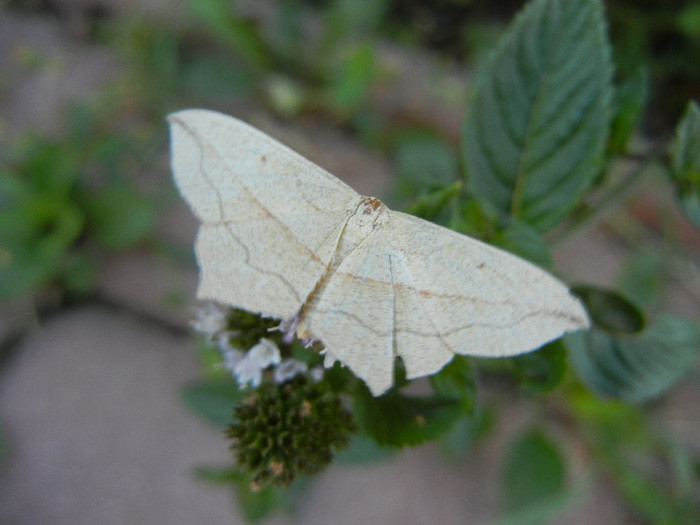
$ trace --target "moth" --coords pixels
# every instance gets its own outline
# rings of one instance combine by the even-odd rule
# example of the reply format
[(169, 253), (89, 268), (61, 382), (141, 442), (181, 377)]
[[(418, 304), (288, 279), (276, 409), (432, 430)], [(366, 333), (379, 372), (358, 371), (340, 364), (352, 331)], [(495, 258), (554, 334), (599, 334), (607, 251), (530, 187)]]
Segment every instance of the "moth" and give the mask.
[(375, 397), (392, 386), (395, 357), (402, 358), (408, 379), (436, 373), (457, 354), (492, 357), (516, 355), (536, 349), (567, 332), (588, 328), (589, 320), (582, 303), (570, 293), (566, 285), (534, 265), (495, 247), (416, 217), (389, 209), (376, 198), (361, 196), (342, 181), (265, 134), (234, 118), (209, 110), (191, 109), (170, 114), (172, 168), (176, 185), (201, 223), (195, 247), (200, 273), (197, 296), (270, 317), (293, 321), (298, 337), (320, 340), (329, 356), (340, 361), (365, 382)]

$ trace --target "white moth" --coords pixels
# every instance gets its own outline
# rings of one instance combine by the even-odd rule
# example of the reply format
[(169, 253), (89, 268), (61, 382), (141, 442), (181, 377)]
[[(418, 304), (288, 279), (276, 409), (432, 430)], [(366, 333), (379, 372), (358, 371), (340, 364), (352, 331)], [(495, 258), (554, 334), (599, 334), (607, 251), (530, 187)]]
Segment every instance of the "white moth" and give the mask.
[(297, 319), (297, 336), (320, 340), (330, 356), (339, 360), (366, 383), (375, 396), (392, 387), (395, 356), (401, 356), (409, 379), (437, 372), (457, 354), (492, 357), (509, 356), (531, 351), (567, 332), (590, 326), (585, 310), (563, 283), (526, 261), (481, 242), (407, 214), (392, 211), (375, 198), (364, 197), (327, 172), (261, 132), (236, 119), (209, 110), (185, 110), (169, 115), (172, 138), (172, 166), (177, 187), (202, 223), (195, 246), (201, 274), (197, 298), (214, 300), (245, 310), (280, 319)]

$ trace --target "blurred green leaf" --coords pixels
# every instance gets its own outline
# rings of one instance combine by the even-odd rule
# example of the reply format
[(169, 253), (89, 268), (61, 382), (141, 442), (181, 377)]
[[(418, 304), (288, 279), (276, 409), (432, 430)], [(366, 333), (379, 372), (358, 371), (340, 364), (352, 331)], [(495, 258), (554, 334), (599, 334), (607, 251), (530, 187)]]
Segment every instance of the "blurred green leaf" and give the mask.
[(401, 199), (411, 201), (454, 184), (458, 179), (458, 157), (451, 147), (440, 137), (432, 131), (426, 130), (415, 130), (399, 135), (394, 150), (397, 172), (399, 177), (397, 190)]
[(243, 515), (248, 522), (257, 523), (277, 511), (290, 512), (292, 504), (292, 496), (304, 488), (305, 484), (297, 482), (288, 490), (278, 490), (272, 485), (267, 485), (261, 488), (253, 487), (248, 476), (233, 467), (205, 466), (196, 468), (195, 475), (201, 480), (217, 484), (232, 484), (235, 488), (237, 501)]
[(209, 422), (223, 429), (233, 421), (233, 408), (244, 398), (244, 394), (238, 387), (233, 378), (229, 377), (222, 378), (216, 377), (193, 383), (185, 387), (181, 393), (183, 400), (189, 408)]
[(567, 357), (566, 348), (562, 341), (559, 339), (549, 343), (537, 351), (531, 352), (514, 357), (509, 360), (512, 366), (512, 372), (518, 381), (521, 388), (526, 391), (532, 393), (546, 392), (554, 389), (563, 379), (567, 369)]
[(183, 73), (185, 87), (196, 96), (211, 97), (221, 96), (232, 97), (251, 93), (256, 86), (256, 78), (247, 68), (233, 64), (229, 61), (222, 58), (203, 56), (183, 66)]
[(646, 68), (638, 68), (633, 74), (623, 80), (616, 90), (613, 100), (613, 116), (610, 136), (608, 144), (608, 154), (614, 154), (624, 152), (628, 142), (639, 122), (646, 106), (649, 96), (649, 77)]
[(461, 180), (450, 185), (434, 191), (419, 198), (405, 209), (406, 213), (423, 218), (427, 220), (433, 220), (445, 215), (446, 210), (448, 210), (453, 202), (458, 198), (462, 187)]
[(700, 324), (669, 315), (663, 315), (638, 335), (614, 337), (596, 328), (587, 331), (565, 335), (571, 364), (578, 376), (585, 385), (598, 395), (618, 398), (631, 402), (640, 403), (658, 396), (672, 386), (691, 369), (700, 351)]
[(519, 436), (512, 445), (507, 456), (504, 473), (503, 498), (504, 509), (511, 511), (523, 510), (558, 494), (564, 487), (565, 465), (558, 447), (538, 429), (533, 429)]
[(340, 62), (330, 80), (328, 88), (333, 107), (340, 111), (344, 115), (353, 112), (367, 99), (375, 76), (375, 51), (371, 44), (355, 46)]
[(610, 120), (611, 90), (610, 80), (612, 68), (601, 2), (597, 0), (534, 0), (528, 3), (500, 42), (491, 63), (478, 80), (463, 129), (462, 153), (468, 177), (468, 187), (475, 196), (503, 214), (527, 223), (541, 231), (553, 226), (570, 212), (599, 173)]
[(583, 301), (595, 326), (612, 333), (636, 333), (642, 330), (646, 323), (644, 315), (636, 306), (616, 292), (605, 290), (592, 286), (582, 286), (572, 286), (571, 291)]
[(353, 435), (351, 446), (335, 454), (335, 460), (342, 463), (350, 463), (354, 464), (361, 463), (375, 463), (389, 458), (394, 455), (395, 449), (381, 446), (373, 439), (366, 435), (357, 433)]
[(553, 265), (549, 248), (540, 235), (535, 229), (524, 223), (517, 221), (510, 221), (505, 229), (499, 230), (493, 238), (492, 242), (498, 246), (527, 260), (543, 268), (552, 268)]
[(192, 14), (210, 27), (214, 35), (231, 49), (236, 52), (251, 65), (266, 71), (271, 68), (272, 62), (268, 47), (257, 25), (254, 21), (238, 17), (234, 14), (235, 3), (228, 0), (188, 0), (188, 6)]
[(621, 295), (628, 298), (635, 304), (644, 309), (648, 308), (658, 300), (663, 290), (665, 282), (665, 275), (663, 271), (664, 261), (663, 255), (659, 252), (640, 252), (632, 253), (628, 258), (617, 279), (618, 283), (617, 289)]
[(119, 186), (108, 188), (98, 192), (92, 192), (86, 196), (85, 206), (89, 214), (88, 219), (98, 242), (105, 248), (112, 250), (121, 250), (130, 247), (143, 240), (152, 229), (156, 216), (156, 210), (152, 201), (128, 187)]
[(462, 414), (466, 414), (471, 413), (474, 407), (476, 396), (475, 372), (471, 362), (467, 357), (459, 355), (455, 355), (451, 362), (446, 365), (437, 373), (430, 376), (430, 380), (432, 384), (437, 397), (447, 399), (458, 401), (462, 407)]
[(696, 227), (700, 227), (700, 106), (692, 100), (688, 105), (685, 113), (677, 127), (675, 140), (671, 156), (671, 172), (677, 187), (677, 192), (679, 201), (688, 218)]
[(477, 404), (473, 412), (459, 419), (443, 438), (441, 449), (448, 457), (455, 457), (462, 454), (466, 451), (479, 439), (492, 429), (494, 418), (494, 411), (483, 407)]
[[(31, 215), (34, 210), (23, 209), (14, 215), (10, 209), (8, 214), (0, 213), (0, 219), (6, 224), (0, 231), (0, 290), (0, 300), (6, 300), (23, 294), (30, 293), (45, 285), (58, 275), (63, 267), (65, 255), (82, 231), (83, 219), (80, 210), (67, 204), (57, 210), (50, 201), (41, 200), (43, 206), (37, 206), (36, 212), (46, 215), (42, 217)], [(18, 238), (4, 235), (5, 228), (11, 229), (15, 225), (24, 235)]]
[(408, 445), (416, 445), (436, 437), (451, 428), (463, 413), (463, 404), (457, 400), (434, 397), (418, 397), (406, 396), (394, 390), (375, 398), (364, 388), (354, 399), (354, 414), (365, 432), (379, 444), (397, 447)]

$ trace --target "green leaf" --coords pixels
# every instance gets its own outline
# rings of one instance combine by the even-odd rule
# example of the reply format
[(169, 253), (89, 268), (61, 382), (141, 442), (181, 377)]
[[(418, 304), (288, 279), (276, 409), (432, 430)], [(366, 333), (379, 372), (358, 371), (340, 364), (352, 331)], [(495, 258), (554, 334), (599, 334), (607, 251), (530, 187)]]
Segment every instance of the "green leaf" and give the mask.
[(539, 430), (533, 429), (518, 437), (509, 450), (504, 471), (503, 502), (505, 509), (512, 511), (525, 509), (556, 495), (564, 488), (565, 465), (561, 455), (557, 447)]
[[(438, 189), (433, 192), (421, 197), (405, 209), (406, 213), (423, 218), (427, 220), (434, 220), (444, 215), (446, 210), (459, 196), (462, 186), (462, 181), (457, 181), (451, 185)], [(434, 221), (439, 223), (441, 221)]]
[(355, 416), (367, 435), (373, 438), (378, 444), (399, 447), (407, 445), (416, 445), (438, 436), (452, 427), (463, 412), (463, 405), (458, 401), (436, 397), (420, 397), (406, 396), (394, 390), (375, 398), (365, 388), (355, 397), (354, 404)]
[(468, 187), (478, 199), (492, 206), (501, 213), (527, 223), (541, 231), (551, 228), (571, 211), (599, 173), (610, 120), (611, 92), (611, 66), (601, 2), (597, 0), (534, 0), (526, 6), (499, 44), (490, 64), (478, 79), (463, 130), (462, 152), (468, 178)]
[(565, 340), (568, 347), (571, 364), (581, 381), (591, 390), (601, 396), (612, 397), (636, 403), (644, 402), (658, 396), (675, 384), (681, 377), (691, 369), (700, 350), (700, 324), (669, 315), (664, 315), (638, 335), (614, 337), (596, 328), (590, 330), (566, 335)]
[(130, 247), (143, 240), (152, 229), (156, 216), (156, 212), (153, 202), (130, 188), (122, 187), (115, 187), (98, 192), (91, 193), (85, 203), (88, 211), (90, 224), (97, 239), (102, 246), (111, 250), (122, 250)]
[(476, 388), (474, 368), (468, 358), (457, 354), (448, 365), (444, 366), (438, 373), (429, 376), (436, 394), (440, 398), (458, 401), (462, 405), (462, 414), (468, 414), (473, 410), (476, 397)]
[(257, 25), (252, 21), (237, 17), (232, 13), (233, 7), (229, 0), (188, 0), (188, 6), (193, 15), (208, 24), (215, 36), (237, 53), (251, 65), (264, 69), (269, 69), (272, 64), (268, 47), (263, 38)]
[(349, 54), (341, 60), (339, 66), (333, 75), (328, 89), (333, 106), (343, 114), (348, 114), (363, 103), (368, 96), (375, 74), (376, 64), (374, 47), (370, 45), (360, 45), (351, 50)]
[(232, 97), (251, 93), (256, 86), (256, 78), (248, 68), (239, 66), (221, 58), (202, 56), (184, 66), (182, 74), (184, 78), (185, 87), (196, 96), (212, 97), (221, 96)]
[(553, 390), (563, 379), (567, 369), (566, 365), (567, 361), (566, 348), (560, 338), (559, 339), (546, 345), (537, 351), (515, 356), (509, 360), (512, 365), (512, 373), (517, 379), (522, 389), (531, 393), (545, 392)]
[(394, 152), (398, 177), (398, 192), (401, 199), (412, 200), (454, 184), (458, 177), (458, 160), (457, 156), (450, 146), (434, 132), (426, 130), (406, 132), (399, 136)]
[(507, 227), (496, 234), (493, 239), (493, 243), (506, 250), (534, 263), (543, 268), (552, 268), (552, 261), (549, 248), (543, 240), (541, 235), (533, 228), (524, 223), (516, 221), (510, 221)]
[(625, 151), (628, 142), (640, 120), (649, 97), (649, 83), (648, 72), (643, 68), (638, 68), (635, 73), (622, 81), (615, 91), (615, 95), (613, 101), (614, 115), (611, 125), (611, 131), (608, 146), (608, 153), (613, 154)]
[(233, 421), (233, 408), (244, 398), (244, 394), (237, 386), (234, 380), (230, 377), (225, 378), (213, 378), (193, 383), (185, 387), (181, 393), (183, 400), (188, 407), (207, 421), (223, 429)]
[(585, 304), (594, 324), (598, 327), (611, 333), (636, 333), (642, 330), (646, 323), (644, 315), (636, 306), (616, 292), (605, 290), (592, 286), (575, 286), (570, 289), (575, 295), (579, 296)]
[(363, 463), (370, 463), (374, 464), (378, 462), (389, 458), (394, 455), (395, 449), (380, 446), (377, 442), (366, 435), (362, 434), (353, 434), (351, 446), (335, 454), (335, 461), (354, 464)]
[(696, 227), (700, 227), (700, 106), (691, 100), (676, 130), (676, 136), (671, 157), (671, 169), (672, 175), (677, 185), (677, 193), (679, 201), (687, 216)]
[(617, 288), (621, 294), (643, 309), (648, 309), (661, 297), (666, 280), (666, 275), (664, 271), (664, 257), (660, 252), (638, 251), (629, 256), (619, 275)]
[[(81, 212), (75, 207), (66, 204), (58, 209), (43, 199), (28, 202), (29, 207), (19, 210), (20, 214), (15, 216), (15, 220), (20, 219), (24, 214), (26, 222), (17, 229), (25, 234), (17, 239), (11, 238), (7, 240), (3, 234), (0, 243), (0, 300), (5, 300), (25, 294), (35, 292), (58, 275), (64, 266), (67, 254), (82, 231), (83, 219)], [(8, 226), (15, 222), (8, 221)], [(2, 219), (7, 220), (7, 215)]]

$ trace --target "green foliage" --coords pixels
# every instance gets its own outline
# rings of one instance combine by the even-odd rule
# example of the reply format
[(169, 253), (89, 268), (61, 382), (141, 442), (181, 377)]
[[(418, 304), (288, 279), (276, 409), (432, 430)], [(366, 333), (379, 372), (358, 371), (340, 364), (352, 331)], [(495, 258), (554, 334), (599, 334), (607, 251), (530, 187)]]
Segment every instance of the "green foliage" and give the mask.
[(201, 479), (210, 483), (232, 485), (235, 489), (238, 506), (247, 522), (256, 523), (261, 521), (277, 511), (290, 512), (292, 508), (292, 494), (296, 488), (299, 492), (299, 482), (292, 486), (292, 490), (282, 491), (277, 489), (272, 485), (257, 487), (252, 485), (247, 475), (234, 468), (208, 467), (198, 467), (195, 474)]
[(671, 164), (671, 172), (677, 187), (678, 198), (687, 216), (696, 226), (700, 228), (700, 106), (694, 102), (690, 102), (685, 113), (676, 130), (676, 138), (673, 149)]
[(233, 418), (232, 408), (240, 403), (244, 399), (244, 394), (228, 374), (224, 377), (217, 377), (199, 381), (187, 385), (181, 392), (182, 398), (188, 407), (204, 419), (214, 425), (223, 429), (232, 422)]
[(395, 160), (398, 179), (397, 192), (400, 200), (411, 201), (437, 191), (441, 191), (455, 183), (459, 177), (459, 161), (457, 155), (449, 145), (432, 131), (424, 130), (411, 130), (397, 136), (393, 156)]
[(572, 210), (599, 173), (610, 120), (611, 66), (601, 3), (597, 0), (566, 1), (562, 0), (535, 0), (529, 3), (500, 42), (490, 64), (479, 78), (463, 130), (462, 153), (468, 176), (468, 187), (479, 200), (492, 206), (501, 214), (520, 220), (542, 231), (554, 226)]
[(142, 242), (150, 233), (155, 217), (155, 205), (128, 183), (121, 173), (129, 155), (133, 153), (130, 146), (102, 129), (98, 116), (77, 107), (71, 117), (71, 128), (68, 135), (61, 139), (30, 138), (20, 146), (0, 151), (0, 301), (35, 293), (50, 285), (56, 285), (69, 293), (80, 294), (91, 291), (95, 272), (94, 249), (123, 250)]
[(455, 399), (436, 396), (428, 397), (408, 396), (393, 390), (379, 397), (374, 397), (365, 389), (354, 398), (354, 413), (363, 431), (381, 445), (400, 447), (408, 445), (413, 446), (435, 438), (447, 432), (459, 419), (463, 411), (463, 404)]
[(503, 507), (509, 511), (523, 511), (530, 507), (537, 505), (561, 492), (564, 488), (565, 468), (563, 458), (556, 445), (541, 431), (537, 429), (532, 429), (519, 436), (512, 445), (507, 455), (503, 478)]
[(608, 332), (615, 334), (635, 333), (641, 331), (646, 323), (643, 313), (633, 304), (618, 293), (591, 286), (577, 286), (572, 288), (572, 292), (581, 298), (590, 313), (594, 325)]
[(669, 315), (662, 315), (638, 335), (614, 336), (594, 327), (587, 332), (569, 334), (565, 337), (572, 366), (582, 381), (592, 390), (600, 395), (614, 397), (636, 403), (643, 402), (658, 396), (674, 384), (691, 369), (700, 351), (700, 327), (698, 323)]
[(611, 129), (608, 147), (608, 154), (622, 153), (626, 150), (628, 142), (641, 120), (642, 114), (648, 101), (649, 93), (649, 82), (648, 73), (644, 68), (639, 68), (632, 75), (623, 79), (615, 91), (612, 105), (614, 114), (611, 124)]

